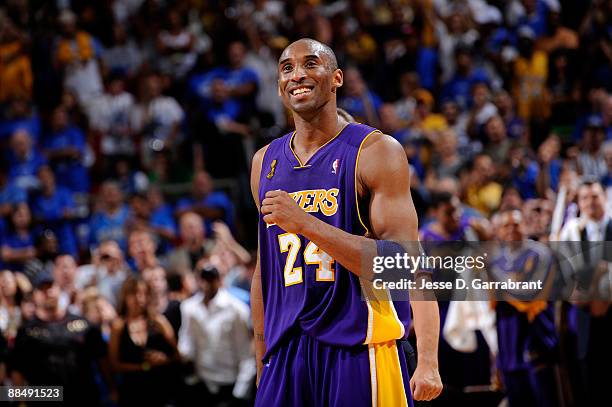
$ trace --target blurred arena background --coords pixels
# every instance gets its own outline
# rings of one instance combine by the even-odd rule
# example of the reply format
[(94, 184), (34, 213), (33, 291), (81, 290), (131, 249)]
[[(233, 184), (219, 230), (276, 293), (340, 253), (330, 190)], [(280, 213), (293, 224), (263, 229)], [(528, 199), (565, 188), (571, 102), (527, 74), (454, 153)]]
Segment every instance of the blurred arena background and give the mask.
[[(277, 60), (283, 48), (297, 38), (310, 37), (331, 45), (346, 76), (338, 105), (358, 120), (395, 137), (404, 147), (412, 169), (411, 188), (424, 241), (496, 240), (502, 228), (522, 224), (521, 237), (537, 240), (612, 241), (612, 0), (368, 0), (322, 1), (4, 0), (0, 6), (0, 330), (0, 384), (64, 385), (66, 401), (86, 405), (250, 405), (253, 399), (255, 369), (248, 308), (250, 279), (255, 261), (257, 212), (249, 189), (250, 159), (257, 149), (292, 129), (292, 120), (277, 95)], [(446, 328), (440, 343), (440, 368), (446, 392), (431, 405), (498, 405), (507, 394), (530, 388), (530, 374), (549, 369), (553, 379), (521, 405), (543, 405), (549, 392), (564, 406), (598, 405), (606, 390), (604, 363), (610, 360), (610, 302), (550, 303), (551, 327), (513, 339), (493, 324), (476, 331), (476, 346), (461, 349)], [(520, 324), (534, 325), (526, 310), (508, 309), (477, 309), (485, 315), (524, 312)], [(493, 219), (494, 215), (514, 208), (520, 220)], [(213, 306), (201, 307), (202, 293), (216, 293)], [(486, 330), (497, 331), (499, 343), (486, 342)], [(453, 325), (467, 323), (453, 311)], [(547, 348), (532, 345), (540, 338)]]

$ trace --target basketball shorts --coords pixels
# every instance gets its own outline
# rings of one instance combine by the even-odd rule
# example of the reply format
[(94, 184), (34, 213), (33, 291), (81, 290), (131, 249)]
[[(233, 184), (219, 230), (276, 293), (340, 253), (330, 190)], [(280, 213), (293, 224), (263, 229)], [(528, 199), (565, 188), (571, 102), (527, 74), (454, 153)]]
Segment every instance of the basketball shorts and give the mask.
[(255, 406), (260, 407), (304, 406), (313, 407), (356, 407), (363, 406), (386, 407), (413, 407), (406, 358), (402, 349), (393, 341), (379, 344), (350, 347), (340, 347), (325, 344), (303, 334), (289, 339), (265, 360), (256, 397)]

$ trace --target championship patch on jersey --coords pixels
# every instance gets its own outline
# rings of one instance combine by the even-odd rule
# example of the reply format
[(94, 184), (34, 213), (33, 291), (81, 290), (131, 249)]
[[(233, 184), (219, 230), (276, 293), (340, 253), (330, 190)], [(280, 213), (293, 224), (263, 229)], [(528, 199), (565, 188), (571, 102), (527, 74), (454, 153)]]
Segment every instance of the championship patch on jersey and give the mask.
[(270, 166), (270, 170), (266, 177), (267, 179), (271, 179), (274, 175), (277, 163), (277, 160), (275, 159), (271, 162)]

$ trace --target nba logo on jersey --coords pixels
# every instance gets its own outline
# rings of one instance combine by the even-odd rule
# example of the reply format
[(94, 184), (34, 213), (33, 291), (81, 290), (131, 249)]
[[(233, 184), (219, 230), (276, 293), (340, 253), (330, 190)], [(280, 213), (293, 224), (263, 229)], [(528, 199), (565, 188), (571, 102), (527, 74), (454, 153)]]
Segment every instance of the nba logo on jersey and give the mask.
[(332, 167), (332, 174), (337, 174), (337, 171), (339, 167), (340, 161), (340, 159), (337, 159), (333, 162)]

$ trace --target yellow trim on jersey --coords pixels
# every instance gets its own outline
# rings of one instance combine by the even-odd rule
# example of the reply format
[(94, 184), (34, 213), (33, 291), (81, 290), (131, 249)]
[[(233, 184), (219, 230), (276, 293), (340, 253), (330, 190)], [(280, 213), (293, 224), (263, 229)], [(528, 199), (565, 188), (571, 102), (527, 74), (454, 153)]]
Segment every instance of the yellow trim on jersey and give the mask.
[(360, 144), (357, 154), (355, 163), (354, 178), (354, 183), (355, 199), (357, 214), (360, 223), (365, 230), (365, 235), (369, 235), (369, 230), (363, 221), (360, 215), (359, 205), (358, 192), (357, 178), (358, 166), (361, 152), (363, 146), (365, 142), (372, 134), (377, 133), (383, 134), (378, 130), (374, 130), (366, 135)]
[[(289, 147), (299, 164), (299, 166), (293, 168), (297, 168), (308, 167), (308, 162), (310, 159), (305, 163), (302, 163), (302, 162), (295, 152), (293, 148), (293, 141), (296, 134), (296, 131), (294, 131), (291, 136), (289, 142)], [(338, 137), (348, 125), (350, 123), (346, 123), (338, 132), (338, 133), (325, 143), (315, 150), (315, 151), (311, 156), (311, 158), (321, 149)]]
[(371, 344), (382, 343), (404, 337), (405, 329), (398, 317), (396, 312), (388, 290), (378, 289), (374, 288), (372, 282), (360, 279), (363, 294), (367, 303), (368, 311), (368, 330), (364, 344)]
[[(360, 279), (360, 283), (367, 307), (368, 311), (368, 325), (364, 344), (379, 343), (400, 338), (404, 336), (405, 328), (399, 319), (388, 290), (383, 290), (375, 289), (371, 282)], [(370, 233), (361, 216), (360, 217), (357, 181), (357, 177), (359, 160), (362, 149), (365, 142), (372, 134), (377, 133), (383, 134), (378, 130), (374, 130), (366, 135), (359, 146), (355, 163), (354, 181), (355, 185), (355, 201), (358, 219), (365, 231), (366, 236)]]
[[(406, 395), (402, 373), (398, 351), (395, 341), (390, 341), (383, 343), (369, 345), (370, 365), (370, 372), (372, 379), (372, 405), (376, 407), (407, 407), (408, 403)], [(372, 360), (374, 366), (372, 369)]]

